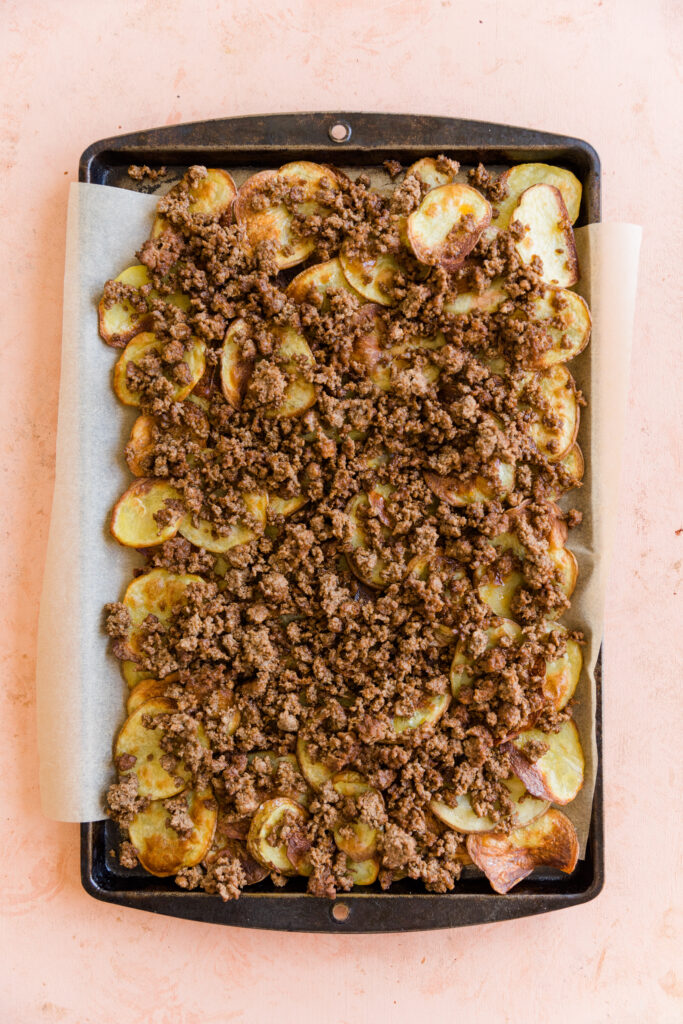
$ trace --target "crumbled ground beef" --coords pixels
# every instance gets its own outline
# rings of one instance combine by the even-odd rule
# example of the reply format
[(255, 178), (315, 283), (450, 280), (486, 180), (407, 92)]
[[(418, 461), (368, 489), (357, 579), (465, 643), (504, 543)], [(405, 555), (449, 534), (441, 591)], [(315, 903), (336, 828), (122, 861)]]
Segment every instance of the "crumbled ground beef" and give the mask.
[[(161, 348), (129, 368), (128, 379), (155, 424), (144, 463), (148, 476), (166, 479), (182, 494), (182, 506), (225, 537), (238, 521), (252, 529), (252, 539), (216, 556), (179, 536), (147, 551), (149, 567), (200, 576), (164, 624), (151, 615), (137, 627), (133, 652), (129, 610), (119, 603), (108, 606), (106, 624), (114, 653), (156, 679), (176, 673), (167, 690), (177, 709), (163, 716), (165, 766), (183, 763), (196, 787), (212, 786), (219, 810), (217, 841), (202, 865), (181, 871), (176, 881), (230, 898), (266, 874), (243, 845), (251, 817), (265, 798), (296, 793), (308, 802), (307, 822), (284, 820), (279, 836), (294, 861), (308, 864), (310, 892), (330, 897), (351, 887), (346, 855), (334, 844), (333, 831), (359, 822), (377, 831), (381, 886), (406, 875), (438, 893), (453, 888), (463, 865), (464, 837), (440, 824), (428, 807), (433, 796), (450, 804), (467, 791), (477, 814), (491, 814), (503, 831), (512, 827), (510, 798), (502, 782), (512, 774), (505, 742), (531, 724), (557, 730), (570, 712), (552, 709), (543, 691), (544, 663), (562, 653), (564, 641), (541, 625), (568, 604), (547, 547), (563, 520), (552, 499), (576, 483), (567, 469), (538, 451), (529, 429), (547, 411), (530, 376), (550, 344), (549, 335), (526, 314), (544, 288), (537, 264), (522, 264), (511, 232), (487, 232), (455, 272), (420, 266), (405, 246), (404, 223), (428, 187), (410, 173), (388, 196), (372, 190), (367, 176), (329, 178), (318, 187), (316, 214), (301, 213), (302, 190), (272, 174), (250, 198), (252, 212), (280, 203), (292, 214), (292, 239), (313, 241), (312, 263), (344, 251), (349, 258), (392, 254), (401, 268), (384, 291), (392, 307), (360, 307), (356, 295), (339, 288), (297, 304), (286, 289), (291, 274), (277, 272), (271, 242), (251, 247), (229, 213), (217, 218), (189, 212), (189, 190), (207, 171), (194, 168), (158, 205), (167, 228), (138, 253), (153, 281), (142, 293), (111, 281), (105, 288), (106, 305), (125, 299), (148, 317)], [(486, 629), (496, 622), (477, 585), (516, 570), (521, 577), (511, 608), (525, 629), (523, 641), (487, 650)], [(359, 796), (341, 797), (330, 782), (312, 795), (287, 759), (275, 771), (269, 758), (295, 754), (298, 738), (331, 771), (354, 770), (373, 787)], [(426, 699), (450, 693), (450, 664), (459, 643), (472, 659), (468, 680), (436, 723), (398, 732), (393, 720), (420, 711)], [(447, 305), (465, 290), (480, 293), (500, 278), (509, 298), (496, 312), (453, 315)], [(109, 790), (109, 811), (125, 828), (145, 806), (132, 771)], [(221, 349), (227, 328), (242, 319), (234, 405), (221, 387)], [(186, 383), (185, 356), (197, 337), (206, 344), (206, 372), (189, 397), (178, 403), (171, 382)], [(306, 502), (288, 517), (270, 505), (266, 525), (248, 513), (240, 496), (257, 491)], [(302, 381), (315, 387), (315, 403), (292, 418), (272, 413)], [(278, 351), (283, 328), (304, 335), (314, 357), (283, 359)], [(166, 801), (170, 825), (182, 837), (193, 831), (184, 794)], [(448, 498), (451, 480), (488, 487), (486, 499), (460, 505)], [(469, 179), (495, 202), (506, 189), (480, 165)], [(506, 532), (518, 538), (515, 550), (500, 550), (491, 542)], [(191, 297), (188, 311), (163, 300), (176, 291)], [(511, 465), (515, 482), (506, 488), (500, 484), (500, 464)], [(172, 501), (155, 518), (163, 526), (179, 511)], [(350, 518), (349, 502), (361, 492), (369, 496)], [(439, 157), (437, 168), (454, 175), (458, 165)], [(388, 368), (382, 387), (372, 376), (379, 366)], [(578, 513), (569, 513), (564, 530), (579, 523)]]
[(166, 175), (166, 169), (164, 166), (154, 169), (146, 165), (130, 165), (127, 172), (130, 178), (137, 181), (141, 181), (146, 178), (153, 182)]

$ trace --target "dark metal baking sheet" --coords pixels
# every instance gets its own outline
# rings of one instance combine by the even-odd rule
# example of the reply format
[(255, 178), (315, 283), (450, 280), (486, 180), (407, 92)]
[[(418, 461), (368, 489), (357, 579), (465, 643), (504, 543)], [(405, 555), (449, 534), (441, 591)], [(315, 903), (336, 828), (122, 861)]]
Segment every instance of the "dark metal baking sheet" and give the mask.
[[(594, 149), (582, 140), (516, 127), (450, 118), (412, 115), (329, 112), (231, 118), (165, 127), (102, 140), (88, 147), (80, 159), (78, 180), (152, 192), (149, 182), (133, 182), (126, 173), (130, 163), (164, 166), (178, 176), (192, 163), (233, 168), (273, 166), (302, 158), (350, 166), (376, 166), (393, 157), (407, 163), (426, 155), (445, 154), (467, 164), (505, 165), (531, 161), (553, 162), (571, 169), (584, 184), (579, 226), (600, 221), (600, 161)], [(118, 827), (106, 820), (81, 825), (81, 876), (84, 889), (98, 900), (161, 914), (221, 924), (288, 931), (389, 932), (447, 928), (535, 915), (588, 902), (596, 897), (604, 885), (604, 853), (601, 722), (602, 707), (602, 655), (596, 668), (596, 721), (598, 769), (586, 855), (570, 877), (554, 870), (537, 870), (505, 897), (494, 893), (481, 872), (467, 867), (453, 893), (427, 894), (422, 885), (405, 879), (384, 893), (376, 885), (329, 900), (306, 895), (304, 880), (294, 880), (284, 889), (277, 889), (268, 881), (247, 889), (237, 901), (223, 903), (217, 896), (180, 890), (171, 879), (157, 879), (138, 869), (131, 871), (121, 868), (114, 853), (119, 841)], [(346, 126), (346, 140), (334, 143), (329, 130), (339, 124)]]

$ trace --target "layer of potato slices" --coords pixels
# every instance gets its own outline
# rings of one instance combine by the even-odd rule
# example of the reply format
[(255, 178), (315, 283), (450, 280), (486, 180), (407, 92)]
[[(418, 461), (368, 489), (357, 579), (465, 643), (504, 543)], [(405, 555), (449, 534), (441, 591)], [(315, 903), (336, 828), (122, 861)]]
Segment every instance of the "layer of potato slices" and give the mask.
[[(188, 212), (193, 215), (199, 215), (205, 218), (217, 220), (230, 213), (237, 193), (237, 188), (230, 174), (225, 169), (209, 168), (205, 176), (189, 189)], [(152, 231), (152, 238), (157, 238), (166, 232), (173, 229), (166, 218), (161, 214), (157, 214), (154, 221)], [(176, 185), (170, 194), (179, 189)]]
[(495, 892), (505, 894), (526, 877), (537, 867), (552, 867), (571, 875), (578, 861), (579, 847), (576, 831), (570, 820), (560, 811), (550, 807), (544, 815), (525, 827), (515, 830), (508, 835), (498, 833), (468, 836), (466, 843), (468, 852), (475, 865), (483, 871)]
[(520, 226), (525, 229), (523, 236), (515, 242), (519, 255), (525, 264), (530, 264), (535, 256), (542, 260), (542, 279), (549, 284), (567, 288), (578, 282), (578, 262), (571, 224), (560, 190), (551, 185), (539, 184), (531, 187), (523, 192), (511, 216), (511, 224)]
[(351, 285), (344, 274), (339, 257), (335, 257), (329, 261), (309, 267), (298, 274), (290, 283), (287, 289), (287, 296), (298, 304), (307, 303), (313, 305), (322, 313), (328, 312), (330, 308), (330, 300), (327, 292), (342, 291), (351, 295), (361, 304), (367, 300)]
[[(477, 815), (468, 794), (458, 795), (453, 806), (437, 798), (432, 799), (429, 806), (433, 814), (448, 827), (463, 834), (492, 832), (496, 827), (496, 821), (488, 815)], [(513, 775), (509, 779), (503, 780), (503, 784), (510, 794), (514, 805), (513, 820), (517, 827), (525, 826), (542, 815), (549, 807), (549, 800), (536, 798), (529, 794), (524, 784), (517, 776)]]
[(122, 545), (135, 548), (144, 548), (159, 545), (175, 536), (185, 512), (181, 493), (167, 481), (156, 479), (138, 478), (123, 494), (115, 506), (111, 518), (110, 529), (113, 536)]
[(399, 735), (407, 731), (412, 731), (423, 727), (432, 725), (438, 721), (446, 711), (450, 702), (450, 694), (433, 694), (421, 701), (419, 706), (409, 715), (395, 715), (392, 721), (394, 731)]
[[(340, 189), (340, 173), (329, 167), (308, 161), (297, 161), (283, 166), (277, 171), (261, 171), (249, 178), (239, 189), (234, 206), (236, 220), (244, 236), (255, 250), (267, 244), (272, 247), (277, 268), (281, 270), (297, 265), (309, 257), (316, 247), (313, 239), (296, 235), (293, 224), (295, 213), (304, 216), (322, 216), (330, 208), (326, 204)], [(301, 197), (290, 203), (294, 210), (288, 208), (277, 196), (282, 187), (299, 190)]]
[(268, 495), (254, 492), (240, 495), (247, 514), (256, 522), (254, 526), (240, 520), (234, 523), (224, 532), (219, 530), (216, 524), (200, 517), (194, 517), (188, 512), (179, 522), (178, 533), (197, 547), (215, 554), (224, 554), (233, 548), (252, 541), (261, 533), (266, 524), (268, 503)]
[[(583, 785), (585, 762), (578, 731), (573, 721), (569, 719), (563, 723), (558, 732), (545, 733), (537, 729), (526, 730), (518, 735), (508, 746), (511, 764), (530, 792), (542, 799), (546, 799), (560, 805), (566, 805), (574, 799)], [(532, 762), (525, 755), (525, 748), (530, 742), (541, 743), (548, 749), (541, 757)]]
[[(176, 705), (174, 701), (158, 696), (145, 701), (128, 716), (117, 737), (114, 750), (117, 766), (121, 775), (134, 774), (138, 781), (138, 795), (152, 799), (166, 799), (182, 791), (190, 780), (190, 773), (183, 764), (175, 764), (171, 771), (163, 767), (161, 762), (165, 755), (161, 742), (164, 734), (163, 717), (176, 711)], [(197, 722), (197, 740), (206, 747), (208, 742), (202, 726)], [(127, 766), (131, 758), (132, 764)]]
[(482, 194), (470, 186), (460, 183), (451, 183), (430, 190), (417, 209), (408, 217), (407, 228), (408, 239), (415, 256), (426, 265), (438, 265), (451, 270), (460, 266), (491, 220), (491, 206)]
[[(202, 577), (191, 574), (176, 574), (160, 568), (137, 577), (130, 583), (123, 598), (123, 603), (130, 616), (131, 628), (127, 643), (136, 654), (139, 650), (139, 629), (150, 614), (163, 625), (167, 624), (171, 619), (187, 601), (187, 589), (193, 584), (203, 584)], [(130, 678), (126, 675), (127, 680), (130, 686)]]
[(339, 255), (340, 266), (348, 283), (365, 301), (385, 306), (392, 306), (396, 304), (393, 292), (396, 285), (403, 277), (404, 271), (401, 261), (392, 253), (359, 253), (350, 243), (346, 242), (342, 245)]
[(442, 348), (445, 344), (445, 336), (439, 331), (432, 336), (410, 335), (394, 345), (387, 345), (387, 328), (381, 313), (381, 307), (376, 304), (366, 304), (355, 318), (355, 328), (357, 335), (354, 341), (353, 352), (354, 361), (361, 367), (377, 387), (386, 392), (392, 391), (395, 374), (405, 370), (414, 363), (413, 373), (415, 389), (422, 391), (439, 378), (440, 368), (429, 360), (428, 352)]
[[(129, 300), (121, 300), (107, 307), (103, 297), (98, 306), (98, 324), (101, 338), (112, 347), (122, 348), (141, 330), (149, 318), (149, 302), (154, 299), (162, 300), (187, 312), (190, 308), (190, 299), (185, 295), (178, 292), (163, 296), (149, 286), (147, 292), (140, 294), (141, 302), (145, 307), (141, 312)], [(128, 268), (116, 277), (115, 281), (139, 290), (151, 285), (151, 278), (147, 266), (139, 264)]]
[(169, 825), (170, 815), (162, 799), (151, 802), (147, 808), (137, 814), (129, 829), (129, 838), (137, 852), (140, 863), (149, 873), (161, 877), (177, 874), (181, 869), (195, 866), (205, 857), (212, 843), (217, 823), (217, 806), (211, 788), (199, 791), (187, 790), (180, 798), (186, 801), (188, 814), (193, 826), (189, 835), (180, 835)]
[(563, 485), (558, 485), (552, 488), (548, 495), (549, 499), (555, 501), (572, 488), (580, 485), (584, 475), (585, 467), (583, 455), (579, 446), (576, 442), (557, 462), (556, 465), (564, 470), (568, 474), (569, 480)]
[(291, 858), (292, 852), (287, 841), (282, 839), (280, 834), (286, 826), (291, 831), (301, 831), (309, 816), (304, 807), (288, 797), (280, 796), (263, 802), (255, 813), (250, 826), (247, 841), (247, 848), (252, 857), (270, 871), (274, 871), (286, 876), (311, 874), (312, 866), (304, 857), (295, 865)]
[[(370, 568), (365, 568), (363, 563), (366, 559), (364, 553), (369, 551), (371, 547), (366, 528), (362, 521), (362, 514), (368, 510), (372, 509), (379, 523), (379, 531), (386, 540), (391, 534), (384, 509), (384, 502), (395, 490), (390, 484), (377, 484), (371, 491), (358, 493), (347, 504), (346, 513), (351, 522), (352, 530), (350, 539), (351, 551), (349, 555), (349, 562), (355, 575), (369, 586), (381, 589), (387, 585), (384, 575), (385, 564), (381, 556), (376, 556)], [(362, 552), (364, 556), (361, 562), (357, 557)]]
[(565, 205), (570, 222), (573, 226), (578, 218), (582, 193), (581, 183), (572, 172), (560, 167), (541, 163), (528, 163), (514, 166), (502, 174), (500, 179), (507, 187), (507, 197), (501, 202), (496, 204), (498, 214), (493, 223), (497, 229), (502, 230), (508, 228), (514, 210), (522, 193), (532, 186), (541, 184), (553, 186), (559, 190)]
[[(134, 337), (126, 346), (114, 368), (113, 385), (116, 395), (123, 404), (131, 406), (141, 406), (141, 394), (130, 387), (128, 379), (128, 367), (132, 364), (144, 367), (145, 358), (162, 358), (164, 345), (152, 332), (142, 332)], [(178, 403), (187, 397), (201, 378), (205, 370), (205, 345), (203, 341), (195, 338), (190, 346), (185, 352), (182, 360), (187, 368), (189, 377), (188, 382), (180, 383), (172, 379), (172, 367), (169, 366), (166, 376), (172, 386), (171, 398)]]

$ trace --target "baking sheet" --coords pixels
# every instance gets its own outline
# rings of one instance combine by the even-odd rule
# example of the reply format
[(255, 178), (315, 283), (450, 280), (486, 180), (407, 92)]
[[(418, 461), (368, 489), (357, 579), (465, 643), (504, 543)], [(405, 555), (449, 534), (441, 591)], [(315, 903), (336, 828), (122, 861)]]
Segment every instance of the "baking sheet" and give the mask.
[[(118, 354), (98, 339), (96, 308), (104, 283), (134, 261), (134, 254), (148, 235), (157, 197), (80, 182), (71, 186), (67, 230), (62, 359), (55, 490), (39, 624), (37, 683), (41, 795), (44, 814), (62, 821), (92, 821), (104, 817), (103, 795), (112, 777), (111, 748), (114, 734), (123, 718), (126, 688), (103, 631), (103, 605), (120, 597), (142, 557), (117, 545), (108, 534), (111, 507), (131, 481), (122, 452), (137, 412), (118, 403), (111, 388), (111, 373)], [(623, 418), (625, 413), (640, 234), (638, 226), (599, 224), (576, 231), (582, 274), (580, 290), (591, 304), (594, 326), (591, 346), (569, 366), (590, 404), (583, 412), (579, 439), (588, 463), (584, 487), (564, 499), (563, 504), (583, 510), (584, 524), (571, 534), (570, 544), (579, 561), (580, 575), (572, 606), (562, 622), (584, 630), (587, 641), (575, 715), (586, 755), (586, 783), (576, 800), (565, 809), (577, 827), (583, 855), (589, 824), (596, 769), (594, 669), (602, 636), (604, 589), (615, 524)]]

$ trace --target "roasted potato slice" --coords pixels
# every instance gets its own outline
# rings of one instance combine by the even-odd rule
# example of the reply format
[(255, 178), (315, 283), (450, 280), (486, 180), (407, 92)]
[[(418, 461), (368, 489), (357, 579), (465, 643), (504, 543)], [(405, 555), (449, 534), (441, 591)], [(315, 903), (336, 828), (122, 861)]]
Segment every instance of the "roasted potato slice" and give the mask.
[[(190, 773), (183, 764), (178, 764), (169, 772), (160, 763), (165, 754), (160, 742), (165, 732), (162, 726), (149, 727), (144, 721), (150, 717), (154, 719), (177, 710), (175, 702), (163, 697), (153, 697), (143, 703), (127, 718), (118, 735), (114, 750), (115, 759), (121, 775), (136, 774), (138, 781), (138, 795), (155, 799), (166, 799), (182, 791), (190, 780)], [(209, 746), (202, 725), (197, 723), (197, 738), (203, 746)], [(124, 767), (131, 756), (134, 760), (130, 767)]]
[(297, 870), (288, 855), (286, 842), (278, 842), (275, 846), (271, 841), (274, 831), (279, 831), (286, 824), (302, 827), (310, 815), (299, 803), (287, 797), (280, 796), (263, 802), (253, 817), (247, 840), (247, 848), (252, 857), (269, 870), (288, 876), (299, 874), (310, 874), (312, 870), (310, 863), (300, 863)]
[(391, 306), (395, 304), (392, 292), (396, 279), (403, 274), (403, 269), (399, 260), (392, 253), (358, 254), (348, 243), (344, 243), (339, 254), (339, 260), (344, 275), (349, 285), (367, 301), (385, 306)]
[[(127, 372), (129, 364), (144, 364), (145, 357), (154, 353), (159, 354), (163, 352), (163, 344), (151, 331), (138, 334), (127, 344), (114, 369), (113, 385), (116, 395), (123, 404), (138, 407), (141, 403), (140, 393), (132, 390), (128, 384)], [(183, 360), (189, 371), (191, 379), (188, 383), (181, 384), (171, 381), (173, 387), (172, 396), (174, 401), (181, 401), (188, 396), (204, 373), (205, 367), (205, 345), (203, 341), (195, 338), (192, 345), (184, 354)]]
[[(157, 479), (138, 478), (125, 492), (114, 507), (110, 525), (111, 533), (118, 542), (127, 547), (142, 548), (158, 545), (171, 538), (178, 532), (179, 525), (185, 513), (181, 493), (166, 481)], [(161, 512), (168, 513), (168, 521), (161, 525), (156, 519)]]
[[(459, 641), (451, 664), (450, 677), (451, 689), (453, 696), (457, 695), (462, 686), (470, 685), (474, 679), (466, 669), (472, 665), (472, 659), (466, 652), (464, 641)], [(486, 652), (499, 646), (502, 640), (516, 642), (521, 636), (521, 627), (511, 619), (502, 618), (496, 624), (489, 627), (486, 631), (487, 639)]]
[(524, 392), (528, 389), (533, 397), (527, 402), (524, 397), (521, 403), (522, 408), (531, 408), (534, 413), (534, 418), (529, 428), (529, 432), (538, 449), (552, 462), (558, 461), (568, 452), (575, 442), (579, 427), (580, 414), (574, 381), (566, 367), (559, 363), (527, 377), (524, 387)]
[(432, 725), (440, 719), (447, 709), (450, 702), (450, 694), (434, 694), (421, 701), (420, 705), (411, 715), (395, 716), (392, 723), (394, 731), (399, 735), (406, 731), (411, 731), (426, 725)]
[(529, 264), (536, 255), (543, 263), (542, 279), (549, 284), (567, 288), (578, 282), (578, 263), (572, 227), (559, 189), (551, 185), (539, 184), (531, 187), (522, 194), (511, 218), (511, 224), (520, 225), (526, 229), (523, 237), (516, 242), (516, 248), (524, 263)]
[[(564, 708), (575, 693), (579, 681), (583, 663), (583, 659), (580, 645), (574, 640), (567, 636), (565, 653), (552, 660), (546, 662), (545, 677), (543, 687), (544, 693), (558, 711)], [(552, 632), (567, 634), (566, 628), (560, 624), (550, 620), (547, 624), (546, 638)]]
[(408, 217), (407, 234), (412, 249), (418, 260), (429, 265), (439, 265), (449, 269), (456, 269), (475, 245), (483, 231), (491, 221), (491, 206), (482, 194), (470, 186), (459, 183), (451, 183), (433, 189), (427, 193), (417, 210)]
[(283, 498), (274, 494), (268, 494), (268, 514), (272, 514), (285, 517), (292, 515), (303, 507), (307, 503), (308, 499), (306, 495), (297, 495), (290, 498)]
[(582, 185), (573, 173), (563, 168), (542, 163), (528, 163), (517, 165), (504, 172), (500, 179), (507, 185), (508, 193), (504, 200), (497, 204), (498, 215), (493, 222), (497, 229), (504, 230), (509, 226), (511, 217), (522, 193), (532, 186), (542, 184), (556, 187), (561, 193), (571, 225), (578, 219), (582, 192)]
[[(249, 763), (253, 763), (256, 757), (267, 763), (270, 777), (265, 790), (262, 794), (263, 799), (279, 796), (287, 797), (295, 801), (304, 807), (308, 806), (312, 795), (308, 786), (308, 782), (301, 769), (299, 762), (294, 754), (277, 755), (274, 751), (265, 750), (254, 752), (248, 755)], [(279, 770), (285, 764), (288, 768), (284, 782), (279, 774)]]
[(429, 157), (425, 157), (417, 161), (408, 167), (406, 173), (406, 177), (413, 175), (419, 178), (421, 182), (428, 186), (429, 190), (452, 183), (455, 179), (453, 174), (439, 169), (436, 159)]
[(319, 791), (330, 780), (335, 773), (322, 762), (313, 760), (310, 755), (309, 745), (305, 739), (299, 735), (297, 742), (296, 752), (299, 765), (302, 773), (307, 782), (315, 791)]
[(330, 307), (328, 292), (332, 290), (345, 291), (357, 299), (360, 305), (367, 300), (351, 285), (344, 274), (339, 258), (335, 257), (329, 261), (309, 267), (298, 274), (290, 283), (287, 289), (287, 296), (298, 304), (309, 303), (315, 306), (323, 313), (329, 312)]
[(154, 446), (154, 432), (155, 422), (152, 416), (142, 415), (135, 420), (125, 451), (126, 462), (132, 474), (138, 477), (145, 477), (147, 472), (145, 463)]
[(580, 354), (588, 343), (591, 331), (591, 316), (585, 300), (574, 292), (561, 288), (547, 288), (542, 296), (531, 300), (528, 316), (545, 330), (552, 342), (552, 346), (538, 356), (535, 366), (539, 368), (549, 367), (557, 363), (564, 363)]
[[(126, 301), (117, 302), (107, 308), (102, 298), (98, 306), (98, 320), (100, 337), (108, 344), (114, 347), (122, 347), (139, 332), (142, 323), (148, 315), (148, 311), (142, 312), (137, 311), (130, 302)], [(115, 281), (138, 289), (151, 284), (148, 268), (143, 265), (136, 265), (126, 269), (116, 277)]]
[(377, 484), (370, 493), (361, 492), (353, 497), (347, 505), (346, 512), (352, 522), (351, 546), (352, 550), (349, 556), (349, 562), (354, 572), (362, 582), (370, 586), (381, 589), (387, 585), (383, 575), (385, 563), (381, 557), (377, 557), (371, 568), (367, 572), (359, 565), (354, 556), (357, 551), (365, 551), (369, 549), (369, 539), (360, 518), (361, 510), (372, 507), (378, 509), (378, 516), (381, 525), (380, 530), (385, 537), (389, 537), (389, 529), (382, 519), (382, 501), (394, 491), (393, 486), (386, 484)]
[(576, 442), (557, 462), (572, 477), (569, 487), (561, 488), (559, 486), (552, 491), (549, 496), (552, 500), (556, 500), (564, 494), (567, 490), (580, 484), (583, 478), (585, 466), (583, 455), (579, 446)]
[[(131, 631), (127, 640), (134, 653), (139, 651), (138, 631), (147, 617), (151, 615), (165, 625), (186, 602), (186, 590), (193, 583), (203, 583), (202, 577), (190, 574), (174, 574), (165, 569), (155, 569), (134, 579), (129, 585), (122, 600), (129, 613), (131, 621)], [(125, 671), (125, 667), (133, 662), (124, 662), (124, 674), (130, 686), (133, 678), (132, 672)], [(145, 677), (150, 674), (145, 671)]]
[[(477, 815), (471, 803), (469, 795), (465, 793), (457, 797), (454, 808), (437, 798), (432, 799), (429, 806), (436, 817), (451, 829), (465, 834), (495, 831), (496, 823), (491, 817)], [(502, 783), (509, 791), (515, 806), (513, 821), (520, 827), (528, 824), (544, 813), (550, 804), (548, 800), (535, 798), (528, 793), (524, 783), (515, 774)]]
[[(549, 800), (560, 805), (568, 804), (574, 799), (583, 785), (585, 762), (578, 731), (573, 721), (569, 718), (556, 733), (545, 733), (533, 728), (518, 735), (508, 746), (512, 766), (530, 793), (541, 799)], [(525, 755), (525, 746), (532, 741), (541, 742), (549, 748), (539, 759), (532, 763)]]
[(532, 823), (509, 834), (470, 835), (466, 838), (467, 850), (472, 860), (485, 874), (495, 892), (505, 894), (526, 877), (537, 867), (543, 866), (557, 868), (570, 875), (576, 867), (579, 850), (578, 838), (572, 822), (560, 811), (550, 807), (545, 814)]
[[(393, 372), (407, 369), (410, 365), (412, 354), (428, 352), (442, 348), (445, 344), (445, 338), (441, 330), (432, 336), (410, 335), (401, 342), (391, 346), (387, 345), (387, 331), (385, 323), (381, 316), (381, 307), (375, 304), (368, 304), (359, 313), (356, 319), (359, 329), (353, 348), (353, 357), (356, 363), (363, 368), (369, 377), (382, 391), (389, 392), (393, 386)], [(434, 364), (423, 360), (417, 370), (415, 384), (420, 390), (436, 381), (440, 373), (440, 368)]]
[(295, 235), (293, 229), (294, 213), (278, 198), (269, 199), (269, 193), (276, 195), (283, 185), (299, 189), (303, 198), (293, 204), (297, 213), (306, 217), (325, 213), (325, 192), (329, 195), (339, 191), (340, 176), (333, 168), (307, 161), (299, 161), (282, 166), (278, 171), (262, 171), (249, 178), (239, 189), (234, 207), (237, 224), (252, 247), (257, 248), (265, 244), (273, 246), (276, 265), (280, 271), (304, 261), (315, 249), (314, 239)]
[[(208, 168), (205, 176), (190, 188), (188, 210), (190, 214), (199, 215), (217, 220), (231, 211), (237, 193), (237, 188), (231, 176), (225, 169)], [(166, 218), (161, 214), (156, 214), (152, 230), (152, 238), (158, 238), (166, 231), (173, 229)]]
[(332, 779), (333, 789), (342, 796), (344, 796), (356, 798), (368, 792), (373, 788), (360, 773), (352, 770), (345, 770), (335, 774)]
[(194, 866), (202, 860), (210, 848), (215, 833), (217, 818), (217, 809), (212, 790), (208, 788), (202, 791), (190, 790), (184, 794), (193, 828), (189, 835), (182, 836), (169, 826), (170, 815), (162, 800), (153, 801), (145, 810), (138, 813), (129, 829), (130, 840), (137, 852), (140, 863), (149, 873), (161, 877), (177, 874), (181, 869)]
[(169, 686), (178, 679), (177, 673), (173, 673), (162, 680), (154, 678), (146, 678), (137, 683), (131, 691), (126, 702), (126, 710), (128, 717), (142, 705), (153, 698), (164, 697)]
[(347, 859), (346, 869), (353, 881), (354, 885), (364, 886), (373, 884), (377, 879), (379, 871), (379, 861), (376, 857), (359, 862)]
[[(214, 554), (223, 554), (235, 547), (253, 541), (258, 535), (258, 531), (240, 521), (233, 524), (226, 533), (219, 533), (214, 524), (205, 519), (200, 518), (195, 521), (189, 513), (180, 522), (178, 532), (191, 543)], [(268, 506), (268, 495), (259, 493), (247, 493), (241, 496), (247, 510), (261, 526), (265, 528)]]
[[(341, 820), (335, 827), (333, 831), (336, 844), (352, 861), (361, 862), (373, 856), (379, 840), (380, 830), (360, 820), (348, 822)], [(335, 774), (332, 778), (332, 787), (342, 797), (357, 798), (367, 793), (371, 792), (381, 799), (379, 792), (358, 772), (346, 770)]]
[(249, 886), (259, 883), (267, 878), (269, 874), (269, 870), (252, 858), (248, 852), (246, 843), (238, 839), (228, 838), (220, 848), (211, 851), (205, 858), (207, 865), (212, 865), (217, 861), (229, 858), (239, 862), (245, 877), (245, 885)]
[(475, 313), (493, 313), (498, 311), (503, 304), (509, 300), (509, 296), (504, 287), (502, 278), (494, 278), (486, 288), (480, 292), (469, 290), (462, 291), (451, 300), (444, 303), (443, 310), (446, 314), (457, 315), (463, 315)]
[(249, 327), (245, 320), (239, 318), (231, 322), (226, 333), (221, 352), (221, 387), (226, 400), (235, 408), (239, 408), (244, 398), (255, 363), (255, 357), (252, 353), (253, 347), (250, 342), (250, 332)]
[(273, 418), (291, 418), (301, 415), (315, 404), (317, 396), (314, 384), (307, 379), (302, 372), (302, 364), (310, 369), (316, 364), (313, 355), (304, 337), (292, 327), (273, 327), (273, 332), (279, 340), (277, 355), (278, 360), (292, 378), (287, 386), (282, 404), (266, 410), (266, 415)]
[(445, 477), (429, 472), (424, 473), (424, 481), (430, 489), (439, 499), (455, 506), (462, 506), (475, 503), (502, 499), (515, 488), (515, 466), (498, 459), (493, 464), (496, 477), (496, 486), (489, 480), (480, 475), (467, 478)]

